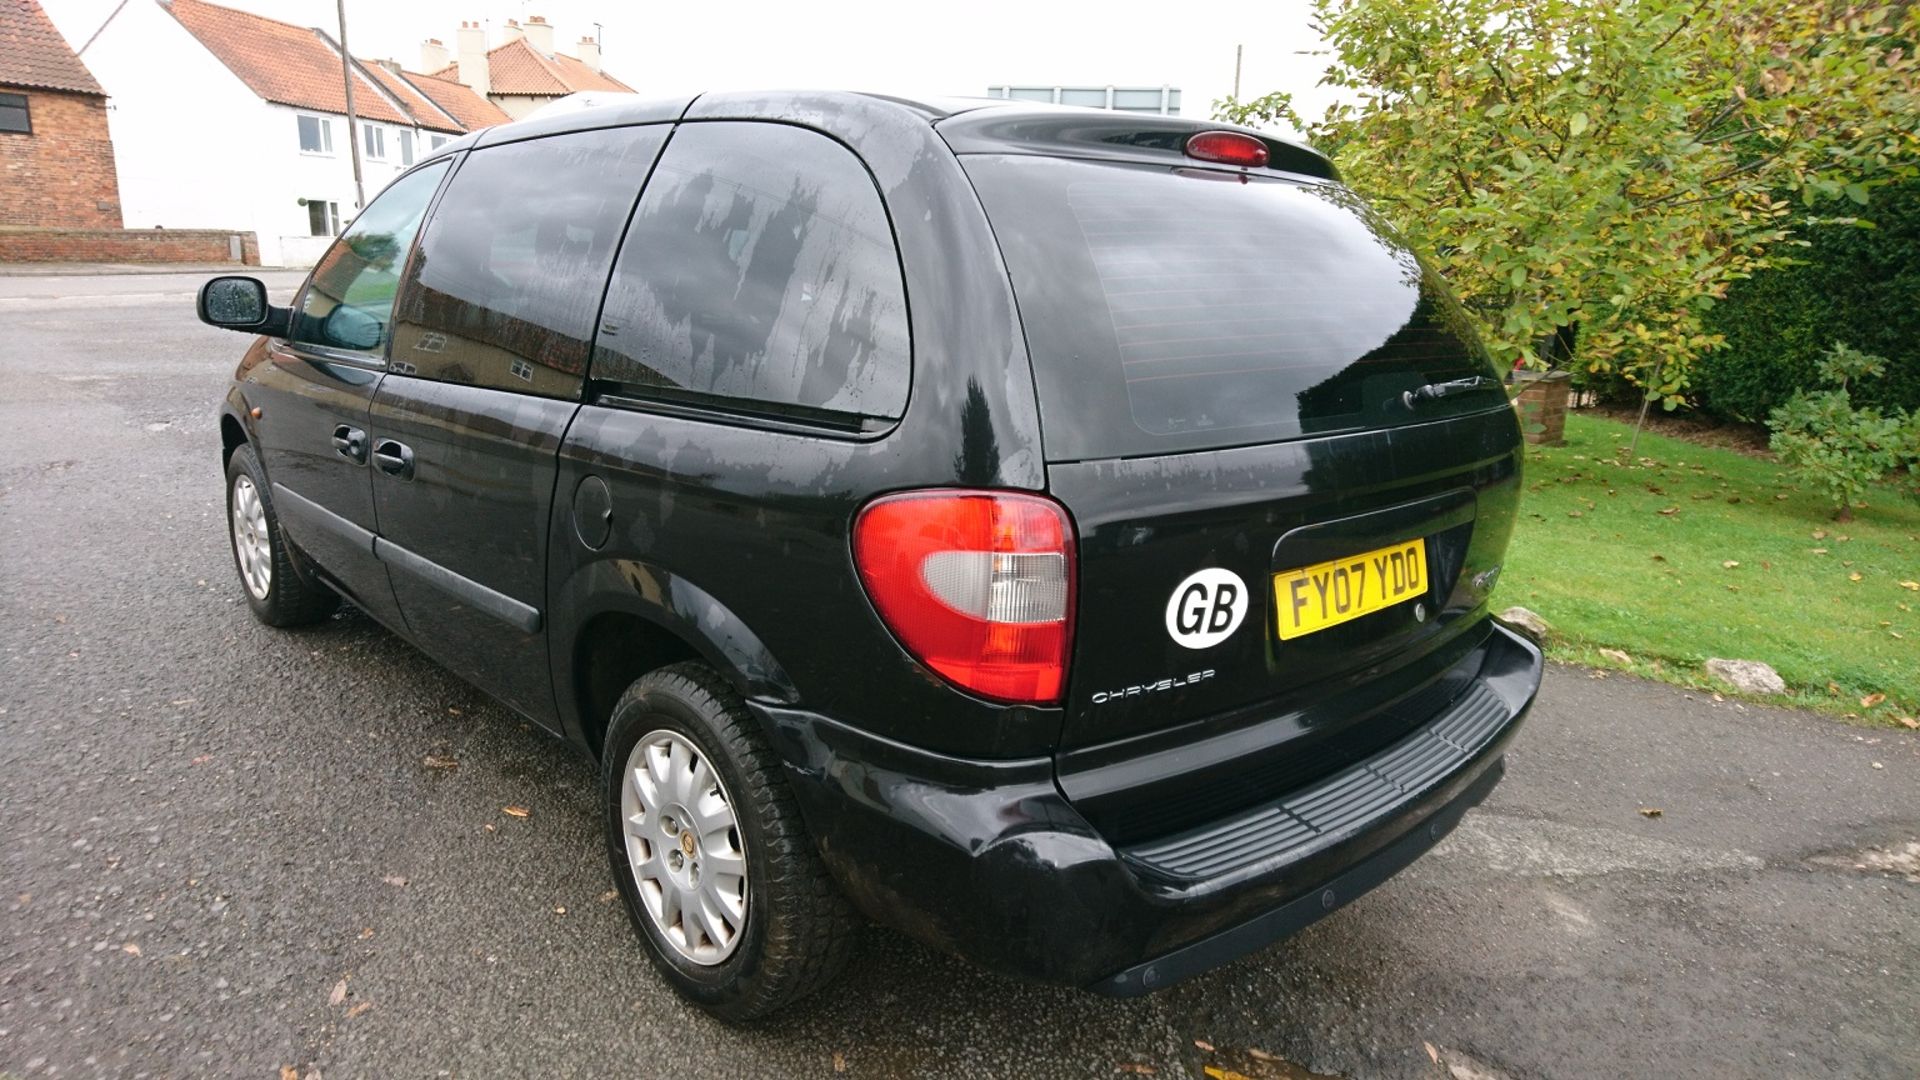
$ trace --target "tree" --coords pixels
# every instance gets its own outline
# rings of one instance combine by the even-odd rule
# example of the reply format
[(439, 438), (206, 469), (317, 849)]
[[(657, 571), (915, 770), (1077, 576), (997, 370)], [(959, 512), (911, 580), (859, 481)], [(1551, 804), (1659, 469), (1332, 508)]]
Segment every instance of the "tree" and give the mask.
[(1811, 392), (1801, 389), (1771, 415), (1768, 426), (1774, 430), (1770, 446), (1789, 466), (1826, 490), (1836, 507), (1835, 520), (1852, 521), (1854, 506), (1862, 504), (1872, 486), (1901, 466), (1920, 477), (1920, 417), (1898, 409), (1887, 411), (1854, 405), (1849, 384), (1883, 377), (1886, 365), (1884, 359), (1837, 343), (1818, 362), (1819, 378), (1835, 388)]
[(1874, 187), (1914, 172), (1920, 125), (1912, 46), (1920, 21), (1916, 7), (1855, 8), (1814, 0), (1314, 0), (1315, 22), (1332, 58), (1323, 81), (1344, 99), (1317, 121), (1303, 122), (1286, 93), (1217, 104), (1222, 118), (1245, 123), (1291, 121), (1334, 158), (1348, 182), (1387, 214), (1484, 320), (1487, 343), (1504, 361), (1540, 364), (1543, 341), (1573, 346), (1573, 363), (1592, 373), (1622, 375), (1671, 408), (1683, 401), (1694, 360), (1722, 342), (1703, 327), (1702, 315), (1731, 283), (1787, 259), (1815, 198), (1841, 196), (1865, 207)]

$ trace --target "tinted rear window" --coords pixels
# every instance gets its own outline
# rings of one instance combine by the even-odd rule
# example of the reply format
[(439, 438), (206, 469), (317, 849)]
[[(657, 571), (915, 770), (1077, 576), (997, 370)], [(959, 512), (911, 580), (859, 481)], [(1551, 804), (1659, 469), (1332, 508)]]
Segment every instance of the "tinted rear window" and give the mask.
[(1435, 381), (1493, 374), (1463, 312), (1405, 248), (1385, 237), (1353, 194), (1338, 185), (1256, 179), (1200, 170), (1022, 156), (969, 156), (962, 159), (983, 200), (1008, 264), (1036, 373), (1047, 456), (1055, 461), (1145, 455), (1266, 442), (1313, 434), (1426, 420), (1504, 402), (1497, 385), (1409, 410), (1402, 393)]

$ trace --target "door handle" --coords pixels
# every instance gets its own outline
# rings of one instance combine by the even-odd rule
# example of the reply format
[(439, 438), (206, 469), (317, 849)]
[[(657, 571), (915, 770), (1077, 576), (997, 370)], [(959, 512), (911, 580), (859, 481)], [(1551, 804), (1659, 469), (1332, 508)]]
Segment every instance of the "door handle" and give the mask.
[(359, 464), (365, 464), (367, 460), (367, 449), (366, 434), (363, 430), (346, 425), (340, 425), (333, 428), (331, 443), (339, 454)]
[(375, 443), (372, 455), (374, 463), (383, 471), (400, 479), (412, 479), (414, 472), (414, 454), (411, 448), (397, 441), (390, 439), (382, 439)]

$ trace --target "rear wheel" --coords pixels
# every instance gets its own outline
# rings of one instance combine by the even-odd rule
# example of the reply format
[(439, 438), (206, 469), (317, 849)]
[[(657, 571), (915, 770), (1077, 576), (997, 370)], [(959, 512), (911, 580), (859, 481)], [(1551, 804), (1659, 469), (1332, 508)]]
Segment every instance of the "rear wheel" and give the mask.
[(251, 609), (259, 620), (275, 627), (290, 627), (314, 623), (329, 616), (338, 606), (338, 597), (301, 564), (285, 540), (259, 460), (250, 446), (243, 445), (234, 451), (227, 465), (228, 530), (236, 567)]
[(602, 763), (609, 857), (621, 895), (656, 967), (677, 992), (724, 1020), (742, 1022), (768, 1015), (825, 986), (845, 964), (856, 923), (805, 833), (775, 754), (766, 746), (744, 704), (719, 675), (704, 664), (683, 662), (636, 680), (614, 707)]

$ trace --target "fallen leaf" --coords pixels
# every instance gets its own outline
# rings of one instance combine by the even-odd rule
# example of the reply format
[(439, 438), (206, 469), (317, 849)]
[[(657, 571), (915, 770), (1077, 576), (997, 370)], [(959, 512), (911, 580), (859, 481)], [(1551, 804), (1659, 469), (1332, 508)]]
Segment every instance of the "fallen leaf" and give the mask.
[(1671, 516), (1678, 513), (1679, 507), (1675, 506), (1661, 509), (1656, 512), (1664, 516)]
[(1911, 591), (1920, 591), (1920, 582), (1914, 581), (1902, 581), (1898, 583), (1901, 588)]
[(1252, 1080), (1246, 1075), (1233, 1070), (1209, 1065), (1203, 1067), (1203, 1074), (1215, 1080)]
[(191, 764), (197, 766), (205, 763), (213, 759), (213, 755), (201, 755), (192, 759)]
[(607, 903), (617, 898), (619, 894), (616, 890), (609, 890), (600, 895), (599, 900), (603, 903)]
[(1825, 555), (1829, 552), (1827, 548), (1815, 548), (1810, 549), (1811, 553), (1817, 555)]
[(530, 810), (522, 806), (514, 805), (510, 805), (502, 808), (502, 812), (510, 816), (523, 819), (530, 817)]
[(428, 754), (424, 757), (422, 763), (426, 768), (448, 770), (458, 769), (458, 761), (452, 758)]
[(1649, 818), (1658, 818), (1663, 816), (1663, 809), (1655, 807), (1641, 807), (1638, 812), (1643, 816)]
[(328, 1001), (329, 1005), (337, 1006), (345, 1001), (348, 991), (347, 981), (343, 978), (336, 983), (329, 995)]
[(1811, 539), (1820, 540), (1826, 539), (1829, 534), (1826, 530), (1816, 530), (1811, 533)]
[(1120, 1064), (1116, 1067), (1116, 1071), (1127, 1074), (1140, 1075), (1154, 1075), (1157, 1071), (1155, 1067), (1146, 1064), (1129, 1062)]
[(1848, 578), (1851, 582), (1858, 582), (1863, 580), (1863, 576), (1859, 571), (1849, 572)]
[(1440, 1056), (1436, 1048), (1429, 1042), (1423, 1042), (1423, 1046), (1428, 1054), (1432, 1062), (1437, 1064), (1440, 1060)]
[(1209, 1053), (1215, 1052), (1215, 1046), (1209, 1042), (1202, 1039), (1193, 1039), (1194, 1046), (1203, 1051)]
[(1627, 665), (1633, 663), (1630, 655), (1621, 650), (1608, 648), (1598, 649), (1598, 656), (1618, 664)]
[(347, 1019), (353, 1019), (365, 1013), (373, 1007), (372, 1001), (361, 1001), (349, 1009), (345, 1015)]
[(359, 936), (361, 940), (365, 940), (370, 939), (375, 936), (375, 932), (371, 926), (363, 929)]
[(1836, 682), (1830, 681), (1827, 685), (1827, 689), (1830, 695), (1838, 696), (1842, 691)]
[(846, 1069), (846, 1059), (842, 1052), (836, 1051), (833, 1055), (832, 1060), (833, 1068), (836, 1073), (843, 1073)]
[(280, 1080), (299, 1080), (299, 1076), (297, 1068), (293, 1066), (282, 1066), (280, 1069)]
[(1567, 516), (1571, 518), (1578, 518), (1583, 517), (1582, 511), (1576, 510), (1567, 512)]
[(1247, 1052), (1249, 1056), (1256, 1060), (1266, 1062), (1270, 1062), (1279, 1060), (1276, 1056), (1260, 1049), (1254, 1048), (1248, 1048)]
[(1739, 567), (1741, 564), (1735, 560), (1727, 560), (1722, 563), (1724, 569), (1731, 569)]
[(449, 707), (447, 710), (448, 714), (454, 716), (459, 716), (463, 714), (461, 709), (453, 707)]
[(1863, 708), (1872, 708), (1880, 704), (1886, 700), (1886, 696), (1884, 693), (1876, 692), (1866, 695), (1860, 699), (1860, 703)]
[(567, 912), (567, 909), (563, 906), (556, 906), (552, 909), (555, 914), (564, 916)]
[(1920, 718), (1910, 717), (1900, 717), (1898, 722), (1910, 729), (1920, 730)]
[(1783, 501), (1788, 499), (1789, 495), (1785, 493), (1775, 494), (1775, 499)]
[(135, 943), (128, 942), (122, 946), (122, 951), (127, 954), (134, 957), (140, 957), (142, 954), (140, 947)]
[(385, 884), (396, 887), (404, 887), (409, 883), (406, 877), (398, 875), (388, 875), (382, 879)]
[(1667, 561), (1663, 555), (1657, 553), (1649, 555), (1652, 561), (1663, 562)]

